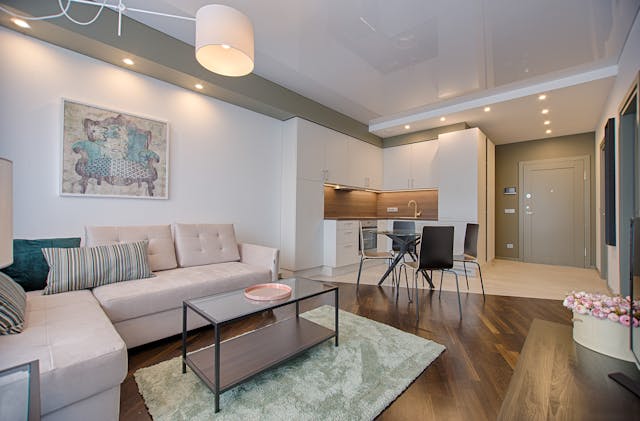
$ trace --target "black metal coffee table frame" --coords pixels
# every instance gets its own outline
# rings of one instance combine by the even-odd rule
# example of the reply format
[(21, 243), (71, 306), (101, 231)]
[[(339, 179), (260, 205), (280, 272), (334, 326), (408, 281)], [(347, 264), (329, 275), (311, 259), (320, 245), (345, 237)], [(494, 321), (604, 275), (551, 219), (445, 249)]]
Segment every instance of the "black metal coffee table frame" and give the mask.
[[(279, 281), (291, 285), (294, 290), (291, 297), (281, 300), (265, 302), (252, 302), (256, 310), (244, 311), (242, 307), (222, 317), (206, 307), (215, 303), (232, 304), (242, 299), (252, 301), (243, 296), (243, 290), (185, 301), (183, 303), (182, 355), (182, 374), (188, 365), (215, 395), (215, 413), (220, 411), (220, 394), (239, 384), (249, 380), (267, 369), (283, 363), (311, 348), (331, 338), (335, 338), (335, 346), (338, 347), (338, 304), (339, 298), (338, 287), (332, 284), (300, 278)], [(267, 326), (221, 342), (220, 337), (220, 330), (224, 326), (263, 312), (295, 304), (296, 316), (276, 322)], [(299, 316), (299, 305), (301, 301), (332, 292), (334, 293), (335, 318), (335, 329), (331, 330)], [(188, 308), (208, 321), (214, 328), (214, 345), (187, 354), (187, 312)]]

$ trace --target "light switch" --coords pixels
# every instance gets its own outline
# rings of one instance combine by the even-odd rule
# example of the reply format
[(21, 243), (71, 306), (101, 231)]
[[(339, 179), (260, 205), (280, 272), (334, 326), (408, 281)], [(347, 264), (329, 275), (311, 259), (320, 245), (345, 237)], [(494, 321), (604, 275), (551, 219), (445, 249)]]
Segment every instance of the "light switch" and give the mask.
[(515, 209), (511, 208), (505, 208), (504, 211), (505, 214), (515, 214)]
[(513, 249), (514, 247), (515, 246), (511, 243), (507, 243), (506, 246), (507, 249)]

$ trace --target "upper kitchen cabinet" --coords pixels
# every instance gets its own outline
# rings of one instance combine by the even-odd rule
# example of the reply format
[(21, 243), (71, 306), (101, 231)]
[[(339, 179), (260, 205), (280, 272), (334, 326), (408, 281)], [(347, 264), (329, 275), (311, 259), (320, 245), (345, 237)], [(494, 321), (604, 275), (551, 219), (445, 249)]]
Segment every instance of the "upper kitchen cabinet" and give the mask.
[(438, 156), (439, 142), (436, 140), (428, 141), (388, 148), (384, 149), (384, 189), (389, 190), (436, 188), (439, 184), (439, 175)]
[(325, 143), (324, 157), (325, 167), (325, 182), (336, 184), (346, 184), (349, 176), (349, 151), (348, 146), (349, 136), (343, 134), (329, 129), (324, 129), (328, 131)]
[(298, 177), (310, 181), (319, 181), (340, 184), (346, 184), (349, 170), (348, 141), (349, 137), (343, 134), (303, 119), (296, 118), (298, 146)]
[(383, 167), (383, 154), (382, 149), (365, 142), (351, 138), (348, 141), (349, 173), (348, 179), (345, 183), (350, 186), (374, 189), (382, 189)]

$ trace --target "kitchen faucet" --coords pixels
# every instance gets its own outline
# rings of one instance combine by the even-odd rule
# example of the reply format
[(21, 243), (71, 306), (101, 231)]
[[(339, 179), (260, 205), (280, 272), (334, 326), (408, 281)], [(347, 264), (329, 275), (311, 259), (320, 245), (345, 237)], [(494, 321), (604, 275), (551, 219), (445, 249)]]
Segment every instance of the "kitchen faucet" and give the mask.
[(418, 207), (416, 201), (414, 200), (410, 200), (408, 203), (408, 207), (414, 206), (414, 218), (417, 218), (421, 215), (421, 211), (418, 211)]

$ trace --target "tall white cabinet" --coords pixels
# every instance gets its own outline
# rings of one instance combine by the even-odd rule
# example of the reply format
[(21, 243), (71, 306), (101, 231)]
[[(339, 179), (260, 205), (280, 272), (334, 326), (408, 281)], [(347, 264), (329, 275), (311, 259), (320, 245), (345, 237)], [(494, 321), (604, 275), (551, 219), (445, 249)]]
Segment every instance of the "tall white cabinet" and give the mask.
[(351, 137), (300, 118), (294, 118), (283, 122), (283, 155), (280, 266), (288, 271), (299, 271), (321, 267), (324, 262), (324, 182), (363, 188), (380, 189), (382, 184), (382, 149)]
[[(495, 198), (495, 183), (488, 174), (493, 174), (494, 157), (495, 151), (493, 144), (477, 127), (469, 129), (440, 135), (438, 157), (440, 164), (439, 174), (440, 182), (438, 200), (439, 223), (455, 226), (457, 245), (458, 251), (462, 251), (464, 243), (464, 235), (467, 223), (478, 223), (480, 227), (478, 242), (478, 258), (481, 263), (487, 261), (487, 256), (493, 256), (494, 243), (493, 206), (488, 206), (487, 197)], [(488, 172), (488, 162), (491, 166)]]

